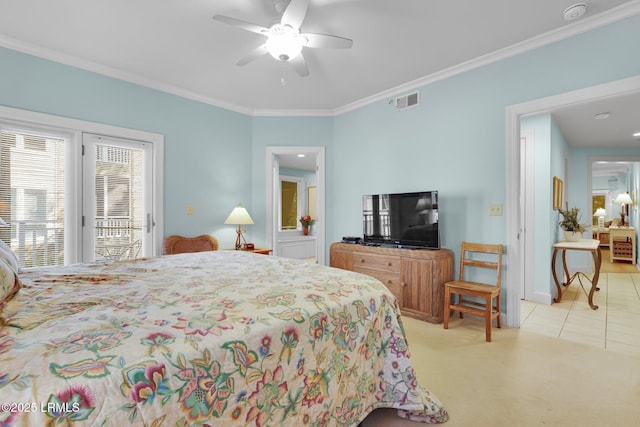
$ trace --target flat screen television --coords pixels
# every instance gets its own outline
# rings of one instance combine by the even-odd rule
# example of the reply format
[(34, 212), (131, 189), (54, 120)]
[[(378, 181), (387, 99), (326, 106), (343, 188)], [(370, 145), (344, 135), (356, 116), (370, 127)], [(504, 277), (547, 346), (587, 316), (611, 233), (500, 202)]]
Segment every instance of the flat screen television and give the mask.
[(424, 191), (420, 192), (363, 195), (363, 239), (365, 244), (380, 245), (404, 248), (417, 248), (440, 249), (440, 237), (438, 225), (438, 191)]

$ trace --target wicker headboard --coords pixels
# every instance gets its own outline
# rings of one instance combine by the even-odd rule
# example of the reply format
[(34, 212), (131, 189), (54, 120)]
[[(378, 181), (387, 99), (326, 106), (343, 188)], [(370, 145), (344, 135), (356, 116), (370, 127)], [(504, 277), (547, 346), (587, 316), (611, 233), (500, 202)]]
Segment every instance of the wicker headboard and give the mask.
[(170, 254), (187, 253), (218, 250), (218, 242), (216, 238), (210, 235), (202, 235), (195, 237), (185, 237), (177, 235), (171, 235), (164, 239), (163, 246), (164, 254)]

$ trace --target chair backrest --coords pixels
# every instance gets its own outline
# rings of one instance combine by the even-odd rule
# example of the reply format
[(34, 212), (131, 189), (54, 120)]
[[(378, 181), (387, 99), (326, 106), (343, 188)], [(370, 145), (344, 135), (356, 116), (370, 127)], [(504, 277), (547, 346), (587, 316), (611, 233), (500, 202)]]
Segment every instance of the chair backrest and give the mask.
[(483, 244), (467, 242), (462, 242), (460, 258), (460, 263), (459, 280), (468, 280), (465, 276), (465, 267), (475, 267), (495, 270), (496, 274), (495, 286), (501, 287), (502, 263), (503, 244)]
[(163, 246), (164, 254), (192, 253), (194, 252), (213, 251), (218, 250), (218, 242), (216, 238), (210, 235), (202, 235), (195, 237), (185, 237), (177, 235), (171, 235), (164, 239)]

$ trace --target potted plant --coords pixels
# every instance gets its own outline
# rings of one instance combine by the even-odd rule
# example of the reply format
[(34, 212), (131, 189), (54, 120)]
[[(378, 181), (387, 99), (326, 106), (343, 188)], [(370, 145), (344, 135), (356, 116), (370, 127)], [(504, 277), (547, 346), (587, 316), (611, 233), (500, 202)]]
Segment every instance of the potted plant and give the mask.
[(569, 241), (578, 241), (586, 229), (587, 225), (580, 223), (580, 217), (579, 208), (575, 207), (569, 209), (567, 203), (567, 208), (563, 210), (564, 209), (558, 209), (563, 219), (558, 223), (564, 231), (565, 239)]
[(309, 231), (309, 226), (313, 224), (314, 220), (308, 215), (304, 215), (306, 216), (302, 216), (299, 220), (302, 225), (303, 229), (304, 235), (308, 235)]

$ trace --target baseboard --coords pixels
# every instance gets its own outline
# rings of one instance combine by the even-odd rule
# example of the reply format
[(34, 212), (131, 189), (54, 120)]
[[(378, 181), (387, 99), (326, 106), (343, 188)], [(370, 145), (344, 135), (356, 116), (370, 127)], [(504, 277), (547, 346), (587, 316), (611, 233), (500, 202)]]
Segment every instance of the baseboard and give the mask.
[(526, 300), (530, 302), (532, 302), (540, 304), (551, 305), (555, 296), (550, 295), (552, 294), (539, 292), (534, 292), (531, 296), (531, 298), (527, 298)]

